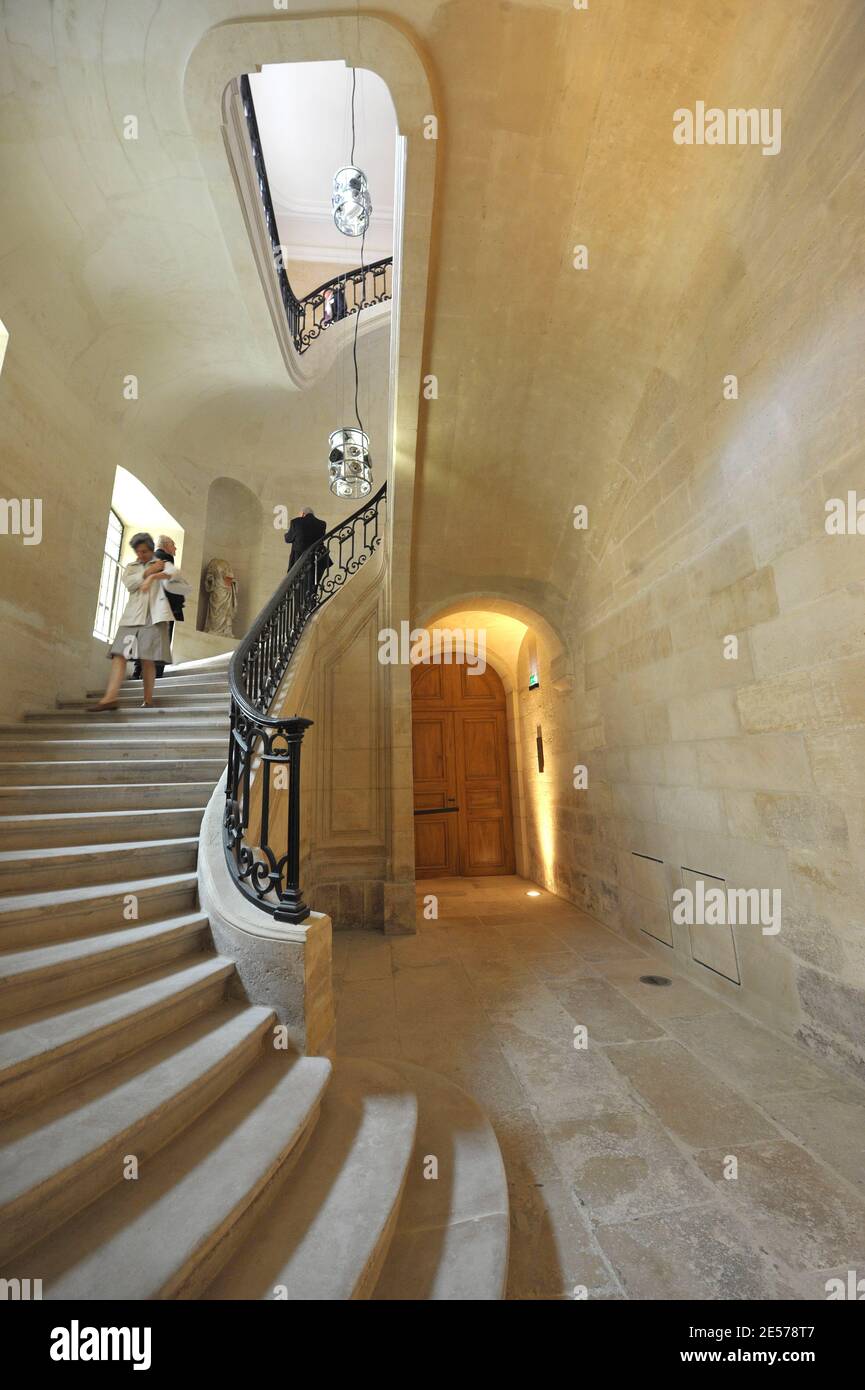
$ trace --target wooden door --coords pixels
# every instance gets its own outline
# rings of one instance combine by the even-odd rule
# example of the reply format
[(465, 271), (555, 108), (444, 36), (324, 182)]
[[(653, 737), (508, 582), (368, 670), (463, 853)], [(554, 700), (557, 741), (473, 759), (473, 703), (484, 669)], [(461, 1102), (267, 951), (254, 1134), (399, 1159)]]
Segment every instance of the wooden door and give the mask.
[(489, 668), (481, 675), (470, 675), (464, 665), (429, 664), (412, 668), (413, 745), (416, 871), (419, 878), (459, 874), (470, 876), (514, 873), (514, 860), (504, 691), (499, 676)]

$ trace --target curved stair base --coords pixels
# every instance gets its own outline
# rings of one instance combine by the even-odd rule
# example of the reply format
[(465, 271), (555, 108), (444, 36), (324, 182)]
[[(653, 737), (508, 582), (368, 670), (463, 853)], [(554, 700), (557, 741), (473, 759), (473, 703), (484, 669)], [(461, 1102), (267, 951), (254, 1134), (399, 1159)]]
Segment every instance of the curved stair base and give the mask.
[(122, 716), (98, 715), (84, 725), (72, 703), (34, 719), (30, 740), (0, 728), (0, 1279), (40, 1278), (45, 1299), (87, 1300), (210, 1299), (495, 1299), (503, 1294), (507, 1267), (508, 1205), (503, 1164), (492, 1128), (477, 1104), (454, 1084), (419, 1067), (390, 1059), (339, 1060), (280, 1050), (274, 1010), (248, 1002), (234, 955), (215, 952), (211, 920), (199, 905), (196, 860), (203, 807), (220, 773), (228, 699), (225, 667), (211, 662), (205, 670), (177, 668), (159, 686), (160, 711), (139, 713), (133, 682), (122, 693)]
[[(503, 1298), (507, 1281), (509, 1240), (509, 1206), (507, 1180), (498, 1142), (489, 1119), (474, 1099), (448, 1079), (409, 1062), (388, 1062), (418, 1098), (418, 1121), (415, 1147), (394, 1237), (373, 1297), (377, 1300), (449, 1300), (460, 1301), (497, 1300)], [(430, 1177), (430, 1158), (437, 1159), (437, 1178)]]

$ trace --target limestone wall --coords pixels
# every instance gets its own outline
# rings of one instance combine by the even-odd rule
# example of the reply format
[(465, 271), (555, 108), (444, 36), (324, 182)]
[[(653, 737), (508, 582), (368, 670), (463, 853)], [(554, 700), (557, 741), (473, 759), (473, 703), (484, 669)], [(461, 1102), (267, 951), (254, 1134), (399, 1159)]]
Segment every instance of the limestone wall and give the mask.
[[(862, 385), (865, 266), (861, 254), (862, 206), (856, 178), (862, 140), (844, 113), (858, 81), (855, 60), (839, 46), (827, 54), (821, 90), (833, 90), (834, 121), (818, 120), (816, 90), (802, 99), (799, 156), (773, 162), (758, 197), (728, 218), (709, 264), (700, 264), (683, 287), (682, 312), (658, 352), (601, 506), (592, 511), (566, 620), (576, 680), (573, 694), (557, 695), (542, 670), (541, 717), (545, 732), (546, 772), (531, 777), (530, 836), (535, 877), (645, 945), (668, 941), (701, 981), (840, 1063), (865, 1074), (865, 536), (826, 534), (827, 500), (865, 494)], [(711, 967), (692, 960), (705, 951), (688, 927), (672, 927), (669, 902), (686, 869), (718, 877), (732, 887), (778, 889), (782, 895), (782, 931), (765, 936), (758, 926), (738, 926)], [(581, 762), (588, 767), (589, 788), (576, 791), (571, 770)], [(724, 382), (735, 374), (739, 394), (725, 398)]]

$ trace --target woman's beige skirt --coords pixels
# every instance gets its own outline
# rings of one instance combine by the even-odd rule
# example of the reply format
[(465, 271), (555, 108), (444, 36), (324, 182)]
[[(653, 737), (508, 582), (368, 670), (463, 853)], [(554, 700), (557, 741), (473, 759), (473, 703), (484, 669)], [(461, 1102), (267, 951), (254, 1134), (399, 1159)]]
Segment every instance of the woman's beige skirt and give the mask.
[(122, 656), (129, 660), (169, 662), (171, 658), (168, 622), (136, 626), (119, 627), (108, 653), (109, 657)]

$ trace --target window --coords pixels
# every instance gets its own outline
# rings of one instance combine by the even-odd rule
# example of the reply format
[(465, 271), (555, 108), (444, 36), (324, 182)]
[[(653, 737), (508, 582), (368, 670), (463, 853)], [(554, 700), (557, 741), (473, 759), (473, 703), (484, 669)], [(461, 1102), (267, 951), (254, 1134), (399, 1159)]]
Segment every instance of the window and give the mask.
[(109, 514), (93, 636), (109, 643), (115, 635), (122, 607), (124, 592), (120, 577), (121, 573), (120, 560), (124, 528), (123, 522), (112, 508)]

